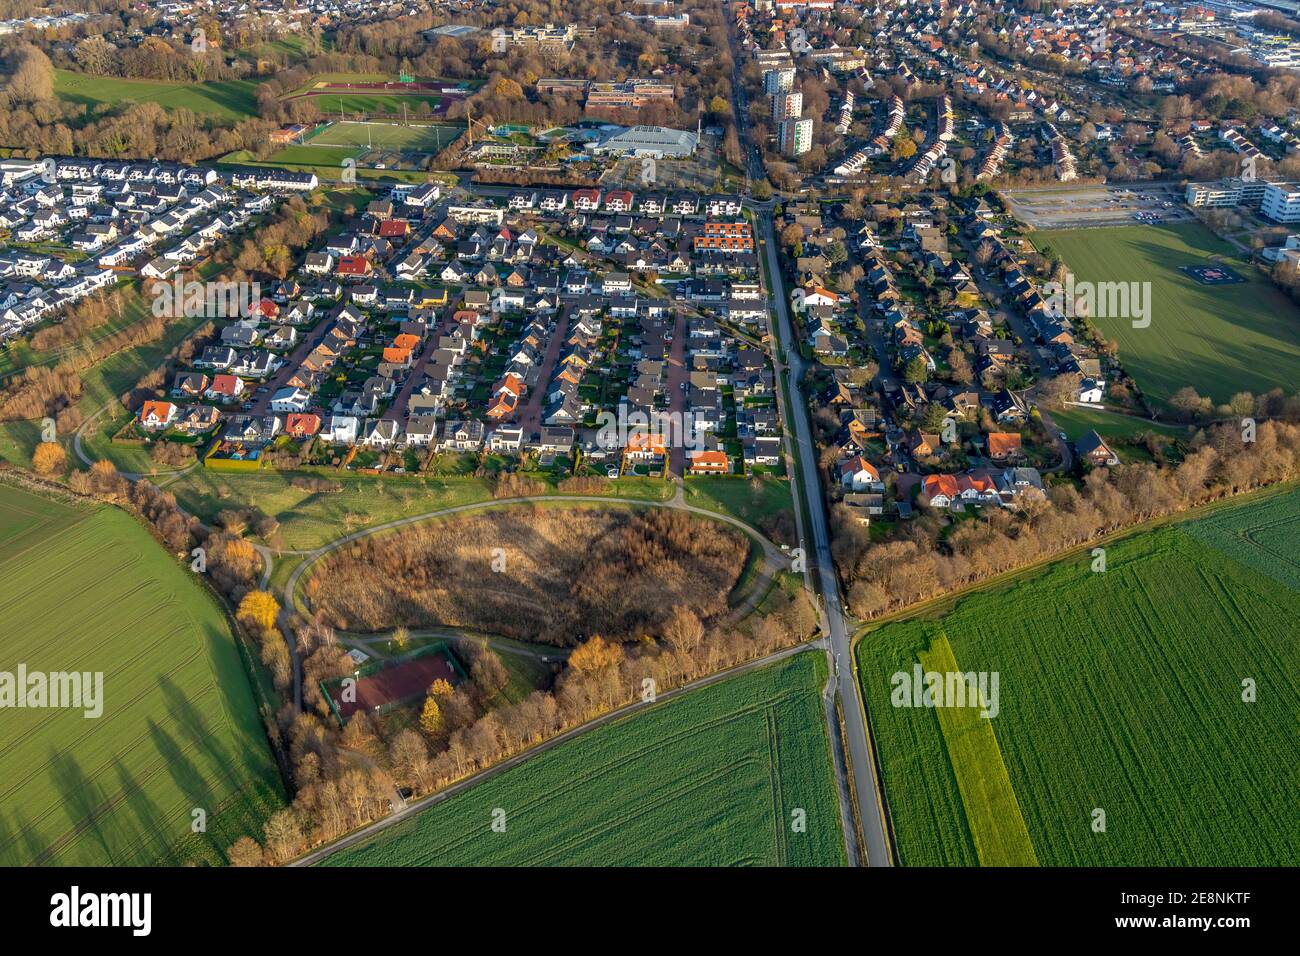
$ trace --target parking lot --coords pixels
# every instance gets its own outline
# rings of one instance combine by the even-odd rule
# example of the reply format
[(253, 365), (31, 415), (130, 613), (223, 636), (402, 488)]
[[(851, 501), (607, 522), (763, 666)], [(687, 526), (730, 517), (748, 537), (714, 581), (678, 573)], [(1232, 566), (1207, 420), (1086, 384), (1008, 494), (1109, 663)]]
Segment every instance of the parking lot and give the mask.
[(1155, 223), (1187, 222), (1194, 218), (1183, 204), (1183, 190), (1175, 183), (1142, 183), (1083, 186), (1008, 191), (1004, 195), (1012, 214), (1034, 229), (1080, 228), (1132, 224), (1140, 222)]

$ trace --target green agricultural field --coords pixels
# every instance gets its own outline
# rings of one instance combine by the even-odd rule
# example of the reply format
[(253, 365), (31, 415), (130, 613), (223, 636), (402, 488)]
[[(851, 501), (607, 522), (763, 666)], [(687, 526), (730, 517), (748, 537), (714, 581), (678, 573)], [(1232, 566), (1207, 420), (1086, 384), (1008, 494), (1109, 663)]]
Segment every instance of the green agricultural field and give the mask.
[(1290, 495), (1280, 493), (1269, 497), (1247, 510), (1230, 509), (1184, 525), (1184, 530), (1228, 557), (1274, 579), (1292, 590), (1300, 592), (1300, 509), (1296, 500), (1296, 493), (1293, 489)]
[[(1131, 318), (1097, 318), (1096, 323), (1105, 335), (1118, 341), (1120, 360), (1152, 401), (1165, 402), (1177, 390), (1188, 385), (1222, 403), (1243, 390), (1259, 394), (1300, 381), (1300, 309), (1251, 266), (1238, 260), (1235, 249), (1198, 224), (1167, 226), (1137, 226), (1037, 232), (1033, 237), (1040, 250), (1051, 249), (1069, 265), (1078, 280), (1097, 282), (1151, 281), (1151, 325), (1133, 329)], [(1219, 257), (1247, 280), (1243, 283), (1215, 286), (1203, 285), (1178, 269), (1184, 265), (1205, 265), (1211, 257)]]
[[(86, 718), (82, 710), (25, 708), (0, 711), (5, 729), (0, 757), (0, 863), (11, 866), (37, 863), (77, 865), (170, 865), (224, 862), (223, 851), (242, 835), (258, 835), (265, 818), (283, 805), (283, 793), (243, 665), (226, 618), (216, 601), (126, 513), (111, 507), (69, 503), (0, 483), (0, 619), (5, 620), (2, 670), (103, 672), (103, 711), (99, 718)], [(191, 833), (192, 810), (206, 810), (207, 834)]]
[(123, 103), (155, 102), (167, 110), (186, 108), (196, 113), (238, 120), (256, 115), (255, 82), (247, 80), (233, 80), (196, 83), (125, 79), (87, 75), (64, 70), (55, 70), (55, 94), (66, 101), (84, 104), (93, 108), (110, 107)]
[[(583, 734), (380, 833), (372, 840), (329, 857), (325, 863), (337, 866), (668, 865), (844, 865), (843, 837), (820, 694), (827, 670), (821, 654), (809, 653), (677, 698)], [(806, 811), (806, 832), (791, 832), (794, 811)], [(506, 832), (491, 830), (494, 809), (505, 810)]]
[[(1093, 573), (1087, 551), (1002, 590), (969, 596), (939, 620), (898, 621), (868, 632), (858, 641), (857, 660), (883, 767), (883, 776), (902, 863), (909, 865), (971, 865), (991, 861), (980, 845), (991, 820), (1007, 821), (995, 807), (1009, 795), (999, 787), (982, 794), (966, 785), (967, 778), (997, 778), (997, 751), (1038, 861), (1044, 865), (1300, 865), (1300, 825), (1293, 802), (1300, 785), (1300, 736), (1290, 732), (1299, 711), (1300, 633), (1300, 499), (1294, 486), (1107, 545), (1105, 573)], [(962, 715), (989, 728), (979, 748), (953, 739), (937, 708), (891, 706), (891, 676), (911, 669), (945, 635), (961, 671), (999, 673), (999, 711), (991, 719)], [(1256, 701), (1243, 702), (1243, 679), (1255, 681)], [(1094, 832), (1094, 810), (1105, 812), (1105, 832)]]
[[(969, 707), (937, 709), (936, 714), (957, 783), (979, 862), (986, 866), (1035, 866), (1037, 860), (990, 721), (980, 716), (980, 712)], [(933, 641), (929, 649), (917, 655), (924, 672), (962, 675), (947, 637), (941, 635)], [(963, 699), (989, 705), (976, 683), (968, 683), (964, 677), (958, 677), (952, 688)]]

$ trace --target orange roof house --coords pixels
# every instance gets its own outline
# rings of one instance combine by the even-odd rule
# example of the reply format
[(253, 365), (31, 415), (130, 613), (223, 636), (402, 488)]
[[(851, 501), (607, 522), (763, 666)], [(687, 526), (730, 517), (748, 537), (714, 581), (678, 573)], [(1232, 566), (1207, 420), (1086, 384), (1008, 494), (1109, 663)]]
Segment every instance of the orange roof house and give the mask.
[(418, 348), (421, 342), (420, 337), (410, 333), (403, 333), (396, 336), (393, 343), (394, 347), (407, 349), (413, 352)]
[(731, 466), (730, 459), (722, 450), (702, 450), (690, 453), (689, 471), (693, 474), (729, 474)]
[(525, 390), (526, 386), (523, 378), (516, 373), (512, 372), (506, 374), (496, 388), (497, 393), (507, 392), (517, 397), (521, 396)]
[(648, 432), (636, 430), (630, 435), (625, 448), (625, 457), (635, 459), (649, 459), (666, 457), (666, 448), (662, 434), (652, 434)]
[(382, 361), (388, 363), (405, 366), (410, 364), (412, 356), (411, 350), (407, 348), (389, 347), (385, 347), (382, 354)]
[(302, 366), (309, 371), (325, 371), (334, 365), (338, 360), (339, 352), (322, 342), (304, 359)]
[(923, 480), (922, 495), (923, 503), (936, 507), (945, 507), (958, 497), (959, 493), (958, 483), (953, 475), (938, 474), (926, 476)]
[(840, 296), (836, 293), (820, 285), (811, 285), (804, 288), (805, 300), (815, 304), (822, 304), (824, 299), (826, 304), (835, 304), (839, 302)]
[(842, 483), (850, 483), (856, 485), (862, 482), (865, 474), (865, 480), (877, 484), (880, 480), (878, 469), (860, 455), (856, 455), (840, 464), (840, 479)]
[(321, 420), (318, 415), (310, 413), (291, 413), (286, 416), (285, 425), (285, 433), (294, 437), (310, 437), (315, 435), (319, 432), (321, 425)]
[(995, 460), (1002, 460), (1021, 453), (1022, 443), (1021, 435), (1017, 433), (1008, 433), (992, 432), (987, 435), (989, 457)]
[(519, 401), (519, 395), (507, 390), (499, 390), (487, 410), (486, 417), (494, 421), (500, 421), (513, 415), (517, 409)]
[(996, 486), (992, 478), (986, 475), (967, 473), (957, 477), (956, 481), (959, 493), (964, 497), (979, 496), (988, 496), (996, 494)]
[(151, 429), (164, 427), (174, 420), (178, 412), (177, 406), (170, 402), (150, 400), (143, 403), (139, 413), (139, 419), (143, 427)]
[(748, 222), (706, 222), (701, 233), (695, 237), (693, 247), (697, 251), (749, 252), (754, 250), (754, 242), (751, 228)]

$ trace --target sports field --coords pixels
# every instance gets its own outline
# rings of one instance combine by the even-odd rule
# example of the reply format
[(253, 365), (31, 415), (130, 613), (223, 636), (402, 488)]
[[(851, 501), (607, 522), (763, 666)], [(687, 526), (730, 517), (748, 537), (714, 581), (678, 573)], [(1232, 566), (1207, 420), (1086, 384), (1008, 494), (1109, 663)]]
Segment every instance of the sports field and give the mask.
[[(827, 675), (823, 656), (808, 652), (781, 663), (682, 696), (583, 734), (383, 832), (371, 841), (330, 856), (325, 863), (338, 866), (668, 865), (842, 865), (845, 861), (839, 813), (820, 694)], [(797, 809), (807, 814), (805, 832), (792, 832)], [(504, 810), (505, 832), (492, 830), (493, 812)]]
[(199, 83), (188, 83), (93, 76), (64, 70), (55, 70), (55, 93), (61, 99), (94, 107), (110, 106), (126, 102), (155, 102), (167, 110), (186, 108), (200, 114), (214, 115), (230, 119), (243, 119), (256, 115), (255, 82), (247, 80), (234, 80)]
[(282, 148), (269, 158), (268, 164), (299, 166), (333, 167), (336, 178), (346, 158), (356, 159), (365, 151), (354, 146), (336, 146), (304, 144), (294, 144)]
[(401, 125), (394, 123), (371, 123), (335, 122), (309, 141), (310, 146), (354, 146), (396, 149), (417, 152), (437, 153), (464, 130), (464, 126), (452, 124), (428, 125)]
[[(335, 121), (320, 133), (303, 143), (287, 145), (272, 155), (265, 164), (314, 171), (324, 180), (338, 179), (345, 160), (354, 160), (359, 174), (369, 169), (382, 169), (391, 173), (396, 170), (420, 168), (427, 157), (436, 154), (463, 132), (463, 126), (449, 125), (407, 126), (394, 123), (369, 122), (365, 123)], [(235, 163), (241, 159), (232, 154), (225, 159)]]
[(324, 115), (336, 114), (341, 110), (348, 114), (371, 113), (400, 114), (404, 108), (414, 117), (421, 103), (427, 104), (430, 109), (426, 115), (435, 115), (446, 112), (447, 98), (436, 94), (422, 93), (395, 93), (350, 91), (324, 87), (308, 91), (291, 98), (310, 97)]
[[(83, 709), (0, 709), (0, 864), (144, 865), (224, 862), (223, 851), (241, 835), (257, 835), (266, 817), (284, 804), (279, 778), (227, 620), (214, 599), (126, 513), (113, 507), (65, 503), (0, 483), (0, 620), (5, 621), (0, 670), (103, 672), (102, 716), (87, 719)], [(206, 811), (206, 834), (191, 833), (192, 811)]]
[[(863, 635), (856, 651), (902, 861), (909, 866), (991, 863), (982, 835), (1008, 822), (1005, 789), (968, 787), (970, 777), (996, 779), (1002, 764), (1038, 861), (1044, 865), (1300, 865), (1300, 819), (1295, 810), (1300, 787), (1300, 735), (1290, 732), (1300, 711), (1300, 643), (1300, 495), (1293, 486), (1108, 545), (1106, 572), (1094, 573), (1088, 552), (1002, 590), (969, 596), (940, 619), (892, 623)], [(891, 706), (891, 676), (921, 661), (934, 669), (932, 645), (946, 635), (959, 671), (999, 673), (999, 711), (989, 720), (962, 713), (986, 738), (976, 746), (954, 739), (938, 708)], [(1242, 700), (1247, 677), (1255, 683), (1255, 701)], [(1097, 810), (1104, 811), (1105, 832), (1093, 830)]]
[[(1050, 248), (1069, 265), (1078, 281), (1103, 282), (1150, 281), (1151, 285), (1151, 325), (1134, 329), (1131, 318), (1097, 318), (1096, 324), (1119, 344), (1119, 358), (1151, 400), (1164, 403), (1177, 390), (1188, 385), (1222, 403), (1243, 389), (1259, 395), (1279, 386), (1289, 388), (1300, 379), (1300, 310), (1266, 278), (1237, 258), (1235, 249), (1198, 224), (1164, 226), (1137, 226), (1037, 232), (1033, 238), (1040, 250)], [(1223, 286), (1205, 285), (1179, 269), (1184, 266), (1205, 264), (1215, 256), (1247, 280)]]

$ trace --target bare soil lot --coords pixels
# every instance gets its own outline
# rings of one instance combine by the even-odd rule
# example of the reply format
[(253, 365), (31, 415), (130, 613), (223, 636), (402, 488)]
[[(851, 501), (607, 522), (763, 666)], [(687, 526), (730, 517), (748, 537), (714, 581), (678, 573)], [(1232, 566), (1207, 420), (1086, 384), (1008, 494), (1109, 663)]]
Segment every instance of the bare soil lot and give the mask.
[(354, 631), (441, 625), (481, 630), (519, 639), (569, 646), (595, 633), (620, 642), (658, 633), (675, 605), (686, 605), (707, 622), (728, 612), (727, 598), (743, 570), (749, 545), (743, 536), (710, 521), (664, 510), (642, 512), (608, 509), (512, 508), (469, 517), (414, 525), (389, 535), (364, 540), (323, 560), (307, 585), (308, 599), (338, 628)]

